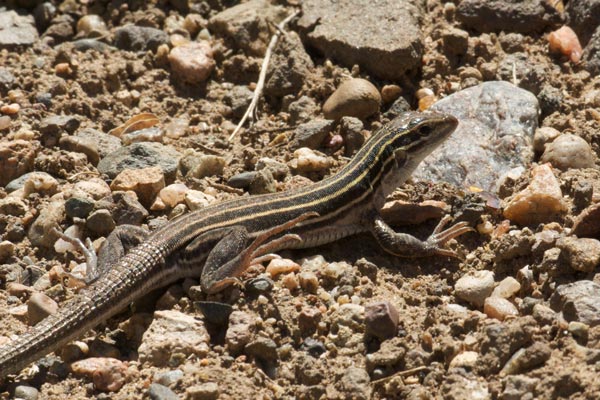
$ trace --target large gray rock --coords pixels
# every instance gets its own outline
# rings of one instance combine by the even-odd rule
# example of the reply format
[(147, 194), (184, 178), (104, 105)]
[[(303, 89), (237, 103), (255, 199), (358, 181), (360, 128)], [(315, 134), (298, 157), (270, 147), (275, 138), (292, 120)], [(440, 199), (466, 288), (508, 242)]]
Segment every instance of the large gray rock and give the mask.
[(487, 32), (498, 31), (528, 33), (535, 32), (540, 32), (551, 26), (556, 26), (560, 21), (560, 16), (554, 7), (544, 0), (463, 0), (457, 8), (457, 19), (467, 27), (480, 32)]
[(140, 169), (155, 166), (159, 166), (165, 174), (165, 181), (172, 182), (175, 178), (178, 162), (182, 155), (177, 151), (171, 147), (154, 142), (140, 142), (119, 149), (109, 154), (99, 161), (97, 168), (100, 172), (106, 174), (113, 179), (121, 172), (126, 169)]
[(0, 49), (13, 49), (19, 47), (31, 46), (38, 38), (38, 33), (32, 16), (20, 16), (14, 11), (5, 11), (0, 13)]
[(498, 81), (485, 83), (458, 92), (439, 101), (432, 106), (432, 110), (453, 115), (460, 121), (456, 130), (444, 144), (422, 162), (412, 176), (418, 179), (452, 183), (460, 187), (464, 187), (473, 185), (488, 191), (495, 191), (498, 179), (513, 169), (526, 166), (533, 159), (532, 145), (533, 135), (538, 123), (539, 106), (536, 97), (531, 93), (507, 82)]
[(356, 64), (375, 76), (385, 79), (398, 79), (408, 71), (415, 70), (420, 66), (423, 49), (422, 37), (419, 24), (423, 11), (408, 0), (382, 0), (366, 4), (361, 0), (306, 0), (302, 4), (303, 15), (297, 24), (304, 31), (308, 43), (326, 56), (339, 62), (350, 68)]

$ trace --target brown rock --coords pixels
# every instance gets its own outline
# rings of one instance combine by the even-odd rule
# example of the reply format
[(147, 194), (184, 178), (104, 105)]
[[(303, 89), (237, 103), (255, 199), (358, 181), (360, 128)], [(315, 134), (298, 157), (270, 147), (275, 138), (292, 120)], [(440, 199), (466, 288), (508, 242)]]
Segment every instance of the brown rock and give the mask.
[(32, 170), (34, 165), (34, 160), (40, 143), (35, 141), (31, 142), (23, 140), (13, 140), (0, 142), (0, 173), (0, 186), (4, 186), (14, 179)]
[(375, 86), (365, 79), (356, 78), (348, 80), (341, 84), (331, 96), (327, 100), (323, 106), (323, 113), (325, 118), (337, 120), (344, 116), (352, 116), (360, 119), (364, 119), (378, 112), (382, 101), (379, 92)]
[(390, 338), (396, 336), (398, 330), (399, 316), (397, 309), (393, 304), (387, 301), (383, 301), (381, 302), (371, 303), (365, 307), (365, 328), (366, 334), (374, 336), (381, 340), (385, 340)]
[(118, 190), (127, 191), (131, 190), (136, 193), (141, 203), (147, 207), (151, 205), (159, 191), (165, 187), (164, 173), (160, 167), (150, 167), (141, 169), (126, 169), (117, 176), (111, 184), (111, 189), (114, 191)]
[(539, 160), (544, 163), (548, 162), (558, 169), (565, 170), (572, 168), (592, 168), (595, 164), (595, 155), (590, 145), (581, 137), (571, 134), (562, 134), (552, 142), (546, 145), (544, 152)]
[(504, 216), (514, 222), (524, 225), (528, 225), (552, 221), (556, 216), (565, 212), (567, 208), (562, 197), (560, 185), (549, 164), (545, 164), (535, 167), (532, 171), (532, 178), (530, 184), (522, 191), (516, 194), (513, 198), (509, 199), (504, 208)]
[(190, 84), (197, 84), (207, 80), (215, 66), (215, 62), (213, 58), (212, 48), (208, 42), (191, 42), (176, 47), (171, 50), (168, 57), (174, 77)]
[(109, 392), (116, 392), (125, 384), (127, 377), (127, 364), (117, 359), (104, 357), (93, 357), (71, 363), (71, 369), (75, 375), (84, 376), (92, 379), (96, 389)]
[(48, 296), (42, 293), (33, 293), (27, 303), (27, 307), (28, 317), (30, 325), (35, 325), (49, 315), (56, 313), (58, 310), (58, 304)]
[(578, 271), (589, 272), (593, 272), (600, 263), (600, 241), (589, 238), (578, 238), (570, 236), (559, 238), (555, 245), (561, 250), (561, 258), (569, 264), (574, 269)]

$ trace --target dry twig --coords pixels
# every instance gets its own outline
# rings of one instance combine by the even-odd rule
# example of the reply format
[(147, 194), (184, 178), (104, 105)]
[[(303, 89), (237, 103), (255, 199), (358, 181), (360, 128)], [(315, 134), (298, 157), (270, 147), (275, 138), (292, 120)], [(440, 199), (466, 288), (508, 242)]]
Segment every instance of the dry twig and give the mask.
[(248, 108), (242, 118), (229, 138), (229, 141), (231, 141), (244, 124), (250, 115), (255, 112), (256, 106), (263, 90), (267, 71), (271, 56), (274, 49), (280, 36), (284, 31), (286, 25), (299, 14), (298, 10), (287, 17), (276, 26), (276, 32), (272, 37), (266, 51), (257, 83), (252, 100)]

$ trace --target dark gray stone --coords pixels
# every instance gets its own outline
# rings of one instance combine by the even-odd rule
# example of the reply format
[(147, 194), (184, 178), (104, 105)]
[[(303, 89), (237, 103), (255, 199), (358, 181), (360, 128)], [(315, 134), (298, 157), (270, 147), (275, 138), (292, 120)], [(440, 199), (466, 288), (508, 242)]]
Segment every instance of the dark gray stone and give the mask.
[[(583, 53), (583, 57), (584, 65), (587, 70), (594, 75), (600, 75), (600, 25), (598, 27), (585, 48)], [(600, 0), (598, 3), (600, 4)], [(600, 9), (599, 12), (600, 15)]]
[(80, 39), (73, 42), (72, 43), (75, 50), (83, 52), (90, 50), (95, 50), (99, 52), (102, 52), (112, 47), (103, 42), (96, 39), (83, 38), (85, 39)]
[(560, 22), (560, 16), (554, 7), (544, 0), (464, 0), (457, 6), (456, 18), (467, 27), (480, 32), (490, 32), (499, 31), (524, 33), (541, 32), (551, 27), (556, 27)]
[(34, 23), (33, 17), (29, 16), (20, 16), (14, 11), (4, 11), (0, 13), (0, 49), (6, 49), (13, 50), (20, 47), (26, 47), (30, 46), (38, 40), (38, 33)]
[(165, 175), (165, 180), (169, 183), (174, 181), (177, 169), (179, 159), (182, 155), (171, 147), (163, 145), (159, 143), (146, 142), (132, 144), (128, 146), (120, 148), (101, 159), (97, 167), (100, 172), (106, 174), (113, 179), (121, 172), (125, 169), (138, 169), (156, 166), (160, 167)]
[(114, 45), (119, 49), (131, 51), (145, 51), (150, 50), (155, 51), (161, 44), (167, 44), (169, 40), (167, 34), (161, 30), (148, 27), (143, 27), (132, 25), (126, 25), (115, 30), (115, 34)]
[(585, 323), (591, 327), (600, 325), (600, 285), (592, 281), (586, 280), (582, 280), (567, 284), (558, 286), (555, 291), (550, 300), (550, 306), (557, 312), (561, 311), (566, 321), (577, 321)]
[(507, 82), (486, 82), (480, 85), (463, 90), (445, 98), (433, 105), (432, 110), (453, 115), (460, 121), (455, 133), (419, 165), (413, 175), (416, 179), (451, 183), (459, 187), (467, 187), (473, 185), (489, 191), (496, 191), (499, 178), (514, 168), (527, 166), (531, 161), (533, 156), (532, 145), (533, 135), (538, 123), (539, 107), (538, 102), (534, 95)]
[(314, 149), (318, 149), (321, 145), (327, 136), (333, 129), (336, 123), (332, 120), (316, 119), (300, 125), (294, 130), (294, 139), (290, 142), (289, 147), (292, 151), (301, 147), (306, 147)]
[(155, 400), (180, 400), (179, 396), (175, 393), (169, 388), (160, 384), (156, 383), (152, 383), (149, 388), (147, 394), (150, 399)]
[(407, 0), (384, 0), (370, 3), (367, 7), (363, 0), (307, 0), (302, 3), (303, 14), (298, 23), (310, 45), (318, 50), (325, 56), (341, 63), (349, 68), (356, 64), (373, 75), (385, 79), (399, 79), (409, 71), (417, 70), (420, 66), (423, 52), (423, 45), (419, 22), (423, 14), (423, 10), (415, 6), (414, 2)]
[(577, 34), (582, 45), (585, 46), (588, 42), (594, 33), (600, 26), (600, 0), (579, 0), (566, 2), (565, 12), (567, 19), (567, 25), (573, 29)]
[(71, 218), (86, 218), (93, 209), (94, 207), (94, 203), (92, 200), (85, 198), (73, 197), (66, 200), (65, 205), (65, 211), (67, 216)]
[(105, 157), (109, 154), (118, 150), (122, 147), (121, 144), (121, 140), (115, 136), (93, 129), (89, 128), (85, 128), (77, 132), (74, 136), (96, 143), (97, 147), (97, 151), (101, 158)]

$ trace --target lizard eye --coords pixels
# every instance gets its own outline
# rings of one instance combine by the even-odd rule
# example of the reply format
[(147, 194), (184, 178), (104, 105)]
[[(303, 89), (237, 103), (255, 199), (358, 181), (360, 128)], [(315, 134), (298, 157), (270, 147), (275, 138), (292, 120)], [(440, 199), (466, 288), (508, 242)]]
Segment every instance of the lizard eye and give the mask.
[(420, 131), (423, 136), (429, 136), (432, 131), (432, 129), (431, 127), (426, 125), (426, 126), (421, 127)]

